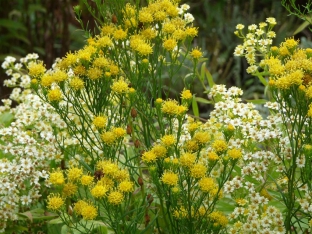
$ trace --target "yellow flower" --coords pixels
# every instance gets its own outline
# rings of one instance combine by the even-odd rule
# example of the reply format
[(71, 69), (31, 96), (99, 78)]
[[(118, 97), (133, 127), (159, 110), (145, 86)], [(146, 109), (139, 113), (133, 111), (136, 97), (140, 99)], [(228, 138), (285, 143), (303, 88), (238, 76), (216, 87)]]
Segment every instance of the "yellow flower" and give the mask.
[(80, 180), (80, 181), (82, 185), (86, 186), (90, 185), (93, 181), (94, 177), (89, 175), (83, 175)]
[(227, 143), (223, 140), (215, 140), (212, 145), (212, 147), (216, 152), (217, 153), (221, 153), (227, 149)]
[(166, 156), (167, 150), (163, 145), (162, 145), (156, 144), (158, 145), (154, 145), (151, 151), (155, 154), (157, 158), (161, 158)]
[(172, 135), (166, 135), (162, 137), (161, 140), (162, 144), (167, 147), (170, 147), (176, 143), (176, 140), (174, 136)]
[(116, 171), (113, 176), (115, 180), (119, 182), (120, 181), (129, 180), (130, 178), (129, 172), (125, 169), (121, 169), (121, 170)]
[(97, 208), (90, 204), (86, 203), (82, 203), (81, 206), (81, 214), (84, 220), (93, 220), (97, 217), (98, 213), (97, 212)]
[(39, 63), (33, 62), (32, 62), (28, 64), (28, 74), (31, 76), (37, 77), (43, 75), (46, 70), (46, 69), (43, 64), (43, 62), (37, 62)]
[(68, 183), (66, 183), (63, 188), (62, 193), (63, 196), (66, 197), (70, 197), (76, 193), (78, 188), (77, 185), (74, 184), (70, 182)]
[(101, 198), (105, 196), (108, 191), (108, 188), (106, 186), (99, 184), (95, 185), (91, 190), (91, 192), (90, 190), (92, 196), (96, 198)]
[(197, 151), (199, 149), (199, 145), (198, 145), (197, 141), (193, 140), (189, 140), (184, 143), (184, 149), (185, 147), (186, 151), (193, 152)]
[(52, 102), (58, 102), (62, 100), (62, 94), (61, 90), (57, 88), (58, 89), (54, 89), (49, 91), (47, 96), (49, 101)]
[(76, 181), (80, 178), (83, 173), (83, 170), (80, 168), (74, 167), (72, 167), (68, 169), (67, 172), (67, 177), (69, 181)]
[(126, 134), (126, 130), (122, 128), (118, 127), (114, 127), (116, 128), (113, 128), (112, 132), (114, 133), (117, 138), (123, 138)]
[(310, 104), (309, 107), (308, 111), (307, 116), (311, 118), (312, 116), (312, 104)]
[(107, 117), (105, 116), (99, 116), (95, 117), (93, 121), (93, 125), (97, 128), (104, 128), (106, 126), (107, 122)]
[(113, 25), (104, 25), (101, 30), (103, 35), (111, 35), (113, 34), (115, 30), (115, 26)]
[(152, 46), (147, 43), (144, 42), (142, 43), (136, 47), (136, 50), (140, 55), (145, 56), (149, 55), (153, 53), (153, 49)]
[(121, 78), (122, 79), (117, 80), (119, 81), (114, 81), (114, 82), (111, 86), (112, 91), (119, 94), (125, 93), (127, 92), (129, 88), (127, 83)]
[(164, 172), (161, 178), (161, 181), (165, 184), (170, 186), (174, 186), (177, 185), (178, 179), (178, 175), (176, 173), (169, 171), (165, 171), (167, 172)]
[(192, 27), (190, 27), (186, 29), (185, 32), (187, 36), (194, 37), (198, 35), (198, 28)]
[(103, 47), (108, 47), (113, 45), (113, 43), (110, 37), (106, 36), (102, 36), (104, 37), (99, 37), (97, 41), (100, 46)]
[(84, 207), (88, 205), (88, 204), (87, 202), (83, 200), (79, 200), (79, 201), (75, 203), (74, 207), (73, 209), (75, 213), (76, 211), (76, 214), (81, 215), (82, 209)]
[(68, 79), (68, 77), (67, 73), (63, 72), (65, 71), (58, 70), (56, 71), (52, 74), (52, 75), (55, 82), (60, 82), (64, 81)]
[(226, 216), (224, 215), (219, 211), (213, 211), (213, 212), (209, 214), (209, 218), (214, 221), (214, 226), (217, 226), (226, 227), (226, 226), (228, 223), (229, 222)]
[(108, 132), (105, 132), (101, 134), (101, 138), (105, 144), (109, 145), (113, 145), (116, 141), (116, 137), (114, 133), (110, 131), (106, 131)]
[(54, 185), (61, 185), (65, 183), (65, 181), (63, 173), (61, 172), (59, 168), (55, 171), (55, 169), (51, 174), (50, 172), (49, 182)]
[(151, 150), (152, 151), (147, 151), (143, 153), (142, 157), (142, 161), (146, 163), (150, 163), (156, 161), (157, 157), (157, 155)]
[(181, 165), (185, 167), (189, 167), (188, 168), (192, 167), (196, 160), (196, 156), (194, 154), (188, 153), (184, 153), (186, 154), (181, 155), (180, 160)]
[(198, 184), (200, 188), (203, 192), (209, 192), (216, 187), (216, 184), (215, 184), (213, 179), (208, 177), (205, 177), (201, 179)]
[(214, 161), (219, 160), (219, 155), (218, 157), (217, 153), (212, 151), (213, 152), (208, 152), (208, 155), (207, 156), (209, 161)]
[(201, 131), (199, 131), (195, 133), (193, 137), (193, 141), (194, 139), (199, 145), (203, 145), (209, 142), (211, 138), (209, 133), (207, 132)]
[(63, 205), (64, 204), (64, 200), (61, 198), (59, 194), (49, 194), (47, 201), (47, 207), (49, 210), (56, 211), (60, 209)]
[(69, 85), (70, 87), (77, 91), (78, 90), (82, 89), (84, 86), (84, 81), (78, 77), (74, 77), (70, 80)]
[(51, 85), (54, 81), (54, 77), (52, 75), (45, 73), (41, 78), (40, 84), (44, 87), (50, 87)]
[(109, 67), (110, 63), (111, 62), (107, 61), (109, 60), (103, 57), (99, 57), (97, 58), (93, 61), (93, 65), (96, 67), (104, 68)]
[(96, 80), (100, 78), (101, 77), (103, 73), (102, 70), (96, 67), (91, 67), (88, 71), (87, 73), (88, 77), (92, 80)]
[(145, 7), (143, 8), (139, 11), (139, 21), (143, 23), (149, 23), (153, 22), (153, 16), (151, 12), (150, 12), (148, 8)]
[(186, 90), (184, 89), (181, 93), (181, 99), (184, 100), (188, 100), (192, 98), (192, 92), (191, 94), (190, 90)]
[(113, 37), (117, 40), (123, 40), (127, 38), (127, 31), (124, 31), (124, 30), (120, 28), (118, 29), (114, 32)]
[(122, 193), (118, 191), (112, 191), (108, 196), (108, 202), (114, 205), (118, 205), (122, 203), (124, 198), (124, 197), (123, 193)]
[(178, 110), (179, 106), (176, 100), (167, 100), (163, 102), (162, 105), (161, 111), (165, 114), (167, 114), (171, 116), (177, 115), (178, 114)]
[(118, 190), (125, 193), (126, 192), (133, 192), (134, 190), (134, 186), (133, 182), (126, 180), (127, 181), (122, 181), (118, 186)]
[(161, 104), (163, 101), (163, 99), (161, 98), (157, 98), (155, 101), (156, 104)]
[(175, 39), (171, 38), (172, 39), (168, 39), (163, 42), (163, 46), (166, 50), (171, 51), (177, 46), (177, 41)]
[(145, 39), (150, 40), (156, 37), (156, 33), (155, 30), (149, 27), (150, 28), (147, 28), (140, 32), (142, 33), (140, 33)]
[(231, 149), (227, 151), (228, 156), (233, 159), (238, 159), (242, 157), (242, 153), (240, 149)]
[(194, 178), (201, 178), (205, 176), (207, 170), (206, 166), (205, 166), (201, 164), (195, 164), (190, 170), (191, 176)]
[(198, 59), (202, 57), (202, 52), (198, 49), (194, 48), (191, 52), (190, 54), (193, 58), (194, 59)]
[(118, 165), (108, 160), (106, 161), (102, 161), (98, 162), (97, 166), (100, 170), (101, 168), (103, 172), (105, 172), (106, 175), (114, 175), (119, 169), (118, 170)]

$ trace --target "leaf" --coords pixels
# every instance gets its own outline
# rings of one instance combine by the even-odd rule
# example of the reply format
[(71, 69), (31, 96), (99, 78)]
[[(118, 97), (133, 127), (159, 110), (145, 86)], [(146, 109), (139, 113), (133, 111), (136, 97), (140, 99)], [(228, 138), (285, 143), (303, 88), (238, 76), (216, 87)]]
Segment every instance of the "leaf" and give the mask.
[(255, 104), (264, 104), (268, 101), (264, 99), (256, 99), (254, 100), (246, 100), (247, 102)]
[(210, 104), (212, 103), (213, 102), (206, 99), (199, 97), (195, 97), (196, 101), (200, 103), (209, 104)]
[(27, 30), (27, 29), (21, 22), (8, 19), (0, 19), (0, 28), (3, 27), (4, 27), (10, 30), (16, 31), (20, 30), (26, 32)]
[(205, 69), (206, 71), (206, 78), (208, 83), (210, 87), (213, 87), (215, 84), (213, 80), (213, 78), (211, 74), (208, 70), (209, 69)]
[(193, 95), (192, 102), (192, 106), (193, 114), (197, 117), (199, 117), (199, 111), (197, 103), (195, 96), (196, 95)]
[(306, 21), (304, 22), (297, 28), (293, 34), (294, 35), (298, 34), (299, 33), (305, 29), (306, 27), (310, 25), (310, 22)]
[(204, 62), (201, 67), (201, 68), (200, 78), (203, 82), (205, 77), (206, 63)]
[(14, 115), (12, 113), (8, 112), (5, 112), (1, 114), (0, 117), (0, 126), (2, 126), (2, 125), (6, 127), (8, 127), (10, 125), (14, 118)]

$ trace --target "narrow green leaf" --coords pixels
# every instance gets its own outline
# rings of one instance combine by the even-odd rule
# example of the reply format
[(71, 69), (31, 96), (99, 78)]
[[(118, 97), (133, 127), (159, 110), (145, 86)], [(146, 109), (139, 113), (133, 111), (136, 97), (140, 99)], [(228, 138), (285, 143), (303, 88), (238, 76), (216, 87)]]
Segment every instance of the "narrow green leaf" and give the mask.
[(202, 103), (206, 104), (210, 104), (213, 102), (206, 99), (199, 97), (195, 97), (196, 101)]
[(193, 114), (197, 117), (199, 117), (199, 112), (198, 105), (196, 100), (195, 95), (193, 95), (192, 102), (192, 106)]
[(206, 74), (206, 78), (209, 85), (209, 87), (213, 87), (215, 84), (213, 80), (213, 78), (211, 74), (208, 69), (205, 69), (206, 73), (205, 71)]
[(205, 75), (206, 65), (205, 61), (201, 66), (201, 69), (200, 78), (203, 82), (204, 81)]
[(293, 34), (294, 35), (298, 34), (299, 33), (304, 30), (304, 29), (310, 25), (311, 24), (307, 21), (304, 22), (297, 28)]

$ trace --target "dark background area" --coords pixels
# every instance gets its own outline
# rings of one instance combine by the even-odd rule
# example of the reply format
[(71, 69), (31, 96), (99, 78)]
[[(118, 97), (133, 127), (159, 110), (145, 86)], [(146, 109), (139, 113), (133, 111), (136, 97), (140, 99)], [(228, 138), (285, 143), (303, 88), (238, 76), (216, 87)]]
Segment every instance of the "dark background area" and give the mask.
[[(279, 0), (248, 1), (230, 0), (193, 0), (185, 1), (181, 1), (191, 6), (190, 11), (195, 17), (194, 25), (199, 27), (199, 35), (194, 41), (194, 45), (202, 48), (204, 55), (208, 58), (207, 67), (217, 83), (227, 84), (229, 86), (234, 85), (243, 88), (247, 99), (258, 98), (263, 94), (263, 87), (259, 81), (245, 72), (247, 65), (243, 59), (233, 57), (234, 47), (242, 41), (234, 35), (235, 28), (238, 23), (246, 25), (262, 22), (268, 17), (275, 17), (278, 23), (275, 28), (277, 36), (273, 44), (277, 45), (287, 37), (290, 37), (303, 21), (294, 16), (290, 16)], [(84, 8), (80, 0), (14, 0), (10, 1), (0, 0), (0, 64), (8, 54), (19, 58), (35, 51), (49, 68), (57, 57), (62, 57), (69, 51), (77, 50), (83, 46), (85, 39), (84, 34), (75, 18), (72, 6), (81, 5), (83, 10), (82, 17), (85, 23), (89, 22), (89, 29), (95, 28), (94, 21), (89, 13)], [(8, 78), (1, 68), (0, 75), (0, 98), (7, 98), (11, 90), (2, 86), (3, 80)], [(309, 43), (311, 35), (310, 30), (306, 29), (299, 34), (294, 36)], [(307, 1), (298, 1), (298, 4), (305, 4)]]

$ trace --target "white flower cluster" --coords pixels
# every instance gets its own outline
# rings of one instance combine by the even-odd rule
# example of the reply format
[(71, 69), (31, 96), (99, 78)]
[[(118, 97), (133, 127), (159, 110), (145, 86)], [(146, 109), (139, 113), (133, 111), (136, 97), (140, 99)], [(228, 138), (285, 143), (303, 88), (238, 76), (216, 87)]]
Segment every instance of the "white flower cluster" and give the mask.
[[(10, 113), (14, 118), (8, 127), (0, 126), (0, 150), (4, 156), (0, 161), (0, 232), (4, 231), (8, 220), (17, 220), (17, 215), (22, 209), (31, 207), (38, 199), (41, 196), (40, 191), (48, 176), (51, 161), (60, 161), (63, 157), (62, 153), (57, 146), (54, 130), (57, 129), (60, 135), (66, 136), (63, 143), (64, 146), (77, 143), (66, 134), (66, 125), (53, 110), (52, 106), (44, 102), (35, 94), (29, 89), (30, 85), (30, 79), (23, 78), (28, 76), (22, 74), (25, 68), (23, 66), (28, 62), (38, 58), (34, 53), (21, 59), (21, 63), (14, 64), (16, 58), (10, 57), (6, 58), (2, 66), (6, 71), (11, 70), (11, 78), (5, 81), (6, 85), (15, 87), (12, 92), (9, 99), (3, 99), (4, 106), (0, 106), (0, 114), (6, 113)], [(12, 100), (18, 103), (17, 107), (11, 108)]]

